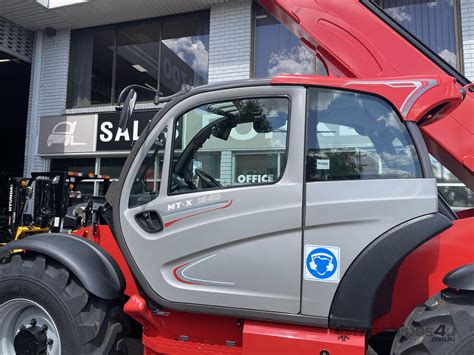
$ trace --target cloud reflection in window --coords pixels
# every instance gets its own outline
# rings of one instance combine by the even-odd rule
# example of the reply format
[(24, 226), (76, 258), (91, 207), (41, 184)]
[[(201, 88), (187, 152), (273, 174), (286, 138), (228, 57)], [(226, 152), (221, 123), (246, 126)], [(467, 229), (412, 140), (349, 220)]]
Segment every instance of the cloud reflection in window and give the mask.
[(282, 49), (277, 52), (272, 52), (269, 60), (268, 73), (269, 77), (284, 73), (293, 74), (314, 74), (314, 57), (313, 53), (303, 46), (297, 46), (290, 49)]
[(196, 72), (203, 78), (207, 78), (208, 68), (209, 55), (208, 50), (202, 40), (201, 40), (196, 37), (184, 37), (180, 38), (170, 39), (163, 40), (163, 43), (180, 58), (189, 65)]

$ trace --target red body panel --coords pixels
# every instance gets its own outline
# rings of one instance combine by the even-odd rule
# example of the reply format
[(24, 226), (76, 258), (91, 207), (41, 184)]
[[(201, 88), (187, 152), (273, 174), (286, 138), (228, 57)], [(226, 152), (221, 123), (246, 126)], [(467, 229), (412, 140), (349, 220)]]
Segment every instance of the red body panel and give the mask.
[(361, 332), (340, 331), (311, 327), (283, 324), (270, 323), (253, 321), (245, 321), (244, 326), (243, 345), (243, 354), (324, 354), (324, 350), (328, 354), (335, 354), (362, 355), (366, 354), (365, 334)]
[(463, 218), (474, 217), (474, 208), (469, 208), (471, 209), (468, 209), (456, 212), (457, 216), (462, 219)]
[(138, 294), (138, 289), (132, 274), (124, 257), (108, 225), (97, 225), (80, 229), (74, 232), (75, 235), (82, 236), (104, 248), (115, 260), (120, 268), (124, 276), (126, 284), (125, 295), (130, 296), (134, 294)]
[(144, 299), (138, 295), (133, 295), (124, 307), (125, 312), (144, 326), (142, 342), (145, 348), (145, 354), (194, 354), (198, 353), (221, 354), (246, 354), (244, 355), (319, 353), (324, 350), (331, 354), (364, 355), (366, 349), (365, 334), (360, 332), (340, 332), (319, 328), (245, 320), (244, 321), (232, 318), (161, 310), (159, 318), (152, 314)]
[[(354, 78), (381, 78), (419, 75), (430, 77), (445, 74), (439, 67), (375, 15), (358, 0), (335, 1), (331, 0), (259, 0), (265, 7), (307, 45), (312, 48), (325, 64), (330, 76), (344, 76)], [(468, 92), (462, 105), (437, 123), (437, 125), (427, 124), (422, 129), (431, 154), (440, 161), (463, 182), (474, 190), (474, 122), (473, 118), (474, 108), (474, 93)]]
[(398, 110), (406, 121), (411, 121), (418, 122), (428, 113), (434, 108), (440, 105), (445, 105), (442, 111), (437, 116), (438, 120), (454, 110), (463, 103), (463, 98), (454, 79), (446, 75), (428, 76), (411, 76), (395, 77), (380, 79), (357, 79), (328, 77), (309, 75), (280, 75), (272, 78), (272, 85), (287, 85), (289, 84), (311, 86), (317, 85), (348, 90), (349, 89), (379, 95), (389, 100)]
[(474, 262), (474, 246), (473, 242), (474, 230), (474, 217), (454, 221), (453, 226), (421, 246), (404, 259), (398, 271), (392, 295), (392, 302), (390, 312), (375, 320), (373, 327), (373, 333), (385, 330), (398, 329), (412, 310), (419, 304), (446, 287), (441, 280), (450, 271), (464, 265)]

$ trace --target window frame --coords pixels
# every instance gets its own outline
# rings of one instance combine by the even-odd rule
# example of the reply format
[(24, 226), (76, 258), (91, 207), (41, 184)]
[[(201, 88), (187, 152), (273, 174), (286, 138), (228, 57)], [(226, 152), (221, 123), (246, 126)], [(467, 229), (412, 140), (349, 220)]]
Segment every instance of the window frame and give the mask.
[[(115, 80), (116, 62), (117, 40), (117, 32), (118, 24), (111, 24), (113, 25), (94, 26), (92, 27), (82, 28), (71, 31), (70, 38), (69, 58), (68, 67), (66, 101), (66, 109), (75, 109), (92, 108), (99, 107), (110, 106), (114, 104), (114, 100)], [(114, 33), (113, 57), (112, 66), (111, 101), (108, 103), (97, 104), (81, 105), (72, 105), (73, 79), (73, 69), (75, 66), (74, 56), (73, 54), (75, 50), (75, 41), (72, 40), (72, 38), (76, 32), (83, 30), (101, 29), (106, 29), (108, 28), (113, 29)]]
[[(400, 123), (405, 129), (407, 135), (410, 139), (415, 149), (414, 157), (418, 163), (421, 175), (419, 177), (409, 178), (412, 179), (433, 178), (426, 169), (424, 161), (423, 152), (427, 151), (426, 146), (422, 147), (419, 145), (424, 144), (424, 141), (420, 141), (414, 137), (411, 129), (407, 124), (408, 122), (404, 120), (399, 111), (392, 102), (385, 97), (375, 93), (355, 89), (339, 88), (329, 86), (315, 85), (305, 87), (307, 88), (306, 104), (305, 129), (304, 145), (305, 144), (304, 150), (305, 160), (304, 183), (321, 183), (351, 181), (369, 181), (375, 179), (366, 179), (352, 180), (344, 179), (340, 180), (314, 181), (309, 181), (307, 178), (307, 167), (308, 145), (309, 123), (309, 95), (311, 89), (325, 89), (335, 91), (339, 91), (362, 94), (375, 97), (381, 100), (389, 106), (394, 112), (398, 118)], [(382, 178), (374, 180), (391, 180), (402, 179), (400, 178), (393, 178), (387, 179)], [(431, 164), (430, 166), (430, 172), (431, 170)]]
[(170, 163), (168, 167), (167, 176), (168, 181), (165, 192), (166, 196), (174, 196), (211, 191), (217, 191), (237, 188), (273, 185), (278, 183), (282, 179), (286, 172), (287, 160), (285, 160), (284, 166), (280, 166), (281, 170), (280, 176), (275, 180), (271, 182), (265, 182), (253, 184), (248, 184), (229, 186), (210, 188), (202, 190), (198, 190), (178, 192), (171, 193), (171, 177), (174, 166), (174, 162), (173, 158), (176, 136), (174, 133), (177, 126), (177, 122), (183, 115), (204, 105), (235, 100), (275, 98), (284, 98), (288, 100), (288, 108), (287, 129), (285, 143), (285, 154), (288, 160), (289, 143), (291, 126), (292, 96), (289, 94), (257, 94), (255, 95), (231, 95), (222, 99), (208, 100), (192, 106), (180, 111), (172, 120), (172, 122), (167, 125), (172, 127), (172, 132), (173, 132), (169, 151), (165, 152), (165, 156), (168, 156)]
[[(154, 22), (154, 20), (162, 33), (163, 31), (163, 23), (180, 17), (206, 15), (209, 22), (209, 32), (208, 37), (210, 34), (210, 10), (208, 9), (190, 12), (163, 16), (138, 20), (124, 22), (113, 24), (104, 25), (80, 28), (72, 30), (70, 36), (71, 41), (70, 41), (68, 66), (66, 102), (66, 109), (75, 109), (94, 108), (111, 106), (116, 104), (116, 87), (117, 65), (118, 31), (120, 27), (147, 22)], [(76, 42), (72, 40), (73, 34), (84, 30), (101, 29), (105, 29), (110, 27), (114, 32), (114, 37), (112, 69), (111, 98), (110, 102), (106, 103), (83, 105), (72, 105), (72, 99), (73, 83), (72, 81), (74, 64), (74, 43)], [(145, 104), (150, 103), (153, 101), (140, 101), (139, 104)], [(208, 64), (208, 75), (207, 82), (209, 82), (209, 61)], [(157, 69), (159, 71), (159, 65)]]

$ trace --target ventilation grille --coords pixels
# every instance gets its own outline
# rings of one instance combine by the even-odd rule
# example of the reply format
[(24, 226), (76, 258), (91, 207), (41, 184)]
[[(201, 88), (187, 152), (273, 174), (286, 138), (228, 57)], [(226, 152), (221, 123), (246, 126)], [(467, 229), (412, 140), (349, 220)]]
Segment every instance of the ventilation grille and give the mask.
[(31, 62), (33, 49), (33, 32), (30, 31), (0, 16), (0, 50), (24, 61)]

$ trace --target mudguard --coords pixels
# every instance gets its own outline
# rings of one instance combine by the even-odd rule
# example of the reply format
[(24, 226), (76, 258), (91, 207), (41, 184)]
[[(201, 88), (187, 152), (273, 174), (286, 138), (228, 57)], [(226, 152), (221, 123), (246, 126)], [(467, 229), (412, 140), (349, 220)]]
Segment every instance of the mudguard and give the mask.
[(474, 291), (474, 263), (472, 264), (465, 265), (449, 272), (443, 279), (443, 283), (447, 286), (454, 289), (466, 291)]
[(122, 295), (125, 288), (125, 281), (122, 273), (119, 267), (113, 258), (102, 248), (84, 238), (66, 234), (52, 233), (46, 234), (38, 234), (16, 241), (11, 242), (0, 248), (0, 254), (20, 249), (28, 251), (40, 253), (53, 259), (65, 266), (77, 277), (86, 289), (97, 297), (108, 300), (116, 299)]
[(443, 215), (437, 213), (416, 218), (406, 222), (386, 232), (369, 245), (356, 259), (351, 265), (341, 281), (334, 297), (330, 311), (329, 328), (336, 329), (349, 329), (367, 331), (371, 331), (373, 319), (389, 310), (393, 285), (397, 270), (400, 264), (407, 255), (421, 245), (451, 226), (452, 222)]

